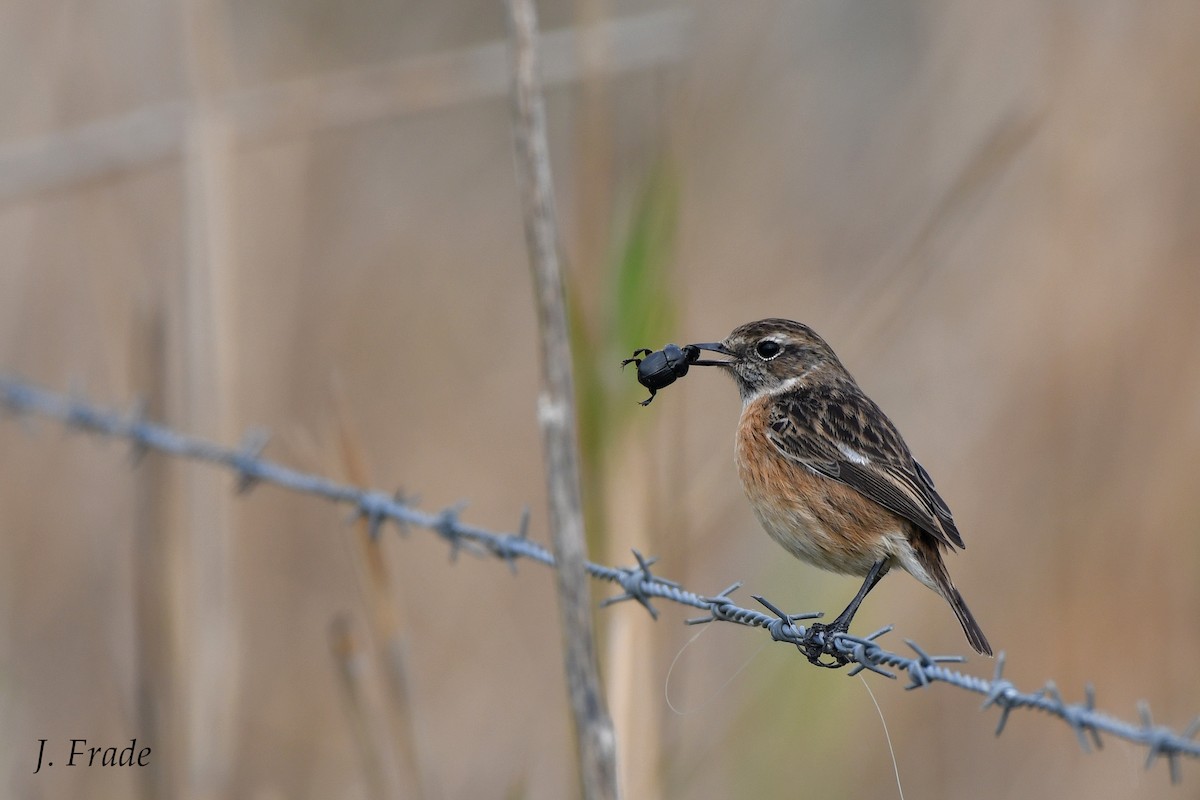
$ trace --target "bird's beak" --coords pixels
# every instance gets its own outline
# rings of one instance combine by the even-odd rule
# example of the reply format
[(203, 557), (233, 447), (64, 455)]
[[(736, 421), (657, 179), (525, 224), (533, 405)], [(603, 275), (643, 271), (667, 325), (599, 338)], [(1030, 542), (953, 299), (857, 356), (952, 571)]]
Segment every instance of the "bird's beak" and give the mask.
[[(703, 350), (710, 351), (733, 357), (734, 353), (730, 350), (721, 342), (711, 342), (709, 343), (696, 343), (689, 346)], [(697, 366), (727, 366), (731, 365), (732, 361), (728, 360), (698, 360), (692, 363)]]

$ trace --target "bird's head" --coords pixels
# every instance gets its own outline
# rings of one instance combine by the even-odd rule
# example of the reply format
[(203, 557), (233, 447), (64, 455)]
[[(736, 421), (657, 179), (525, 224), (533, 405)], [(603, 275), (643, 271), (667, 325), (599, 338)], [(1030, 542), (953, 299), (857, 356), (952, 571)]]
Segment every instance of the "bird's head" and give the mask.
[(726, 355), (729, 359), (696, 361), (696, 365), (722, 367), (735, 378), (743, 403), (765, 394), (773, 394), (789, 389), (820, 373), (832, 373), (840, 377), (847, 373), (830, 346), (809, 327), (801, 323), (781, 318), (771, 318), (745, 324), (736, 329), (721, 342), (695, 343), (696, 348)]

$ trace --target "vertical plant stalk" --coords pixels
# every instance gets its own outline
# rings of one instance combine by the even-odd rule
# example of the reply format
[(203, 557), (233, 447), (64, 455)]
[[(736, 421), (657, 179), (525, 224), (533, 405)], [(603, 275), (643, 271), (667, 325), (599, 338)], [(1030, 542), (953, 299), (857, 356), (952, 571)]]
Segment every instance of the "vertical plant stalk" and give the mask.
[[(228, 27), (221, 0), (179, 0), (183, 61), (191, 94), (183, 150), (185, 257), (180, 270), (172, 276), (167, 294), (169, 387), (166, 398), (168, 416), (186, 428), (224, 439), (233, 435), (237, 369), (233, 231), (233, 140), (229, 117), (217, 100), (231, 81)], [(173, 477), (172, 574), (178, 580), (175, 629), (179, 658), (180, 728), (175, 732), (182, 765), (175, 797), (205, 800), (230, 795), (234, 775), (240, 670), (234, 571), (236, 511), (226, 483), (193, 470), (178, 470)]]
[[(177, 738), (180, 719), (177, 704), (181, 669), (175, 627), (180, 620), (174, 603), (172, 562), (174, 541), (169, 533), (172, 521), (169, 505), (169, 474), (177, 467), (157, 453), (144, 453), (140, 458), (146, 462), (136, 474), (132, 556), (133, 614), (135, 629), (135, 710), (138, 736), (151, 743), (165, 743)], [(146, 304), (138, 309), (132, 356), (134, 385), (148, 388), (142, 408), (150, 418), (162, 418), (165, 402), (167, 370), (162, 309)], [(177, 796), (180, 759), (171, 747), (162, 747), (163, 755), (137, 771), (141, 799)]]
[[(441, 796), (426, 772), (421, 750), (422, 734), (413, 701), (414, 693), (410, 683), (403, 613), (406, 604), (399, 590), (400, 584), (393, 572), (383, 550), (384, 539), (376, 536), (368, 519), (362, 516), (347, 539), (358, 571), (359, 584), (371, 639), (372, 665), (382, 677), (381, 701), (363, 705), (361, 711), (370, 726), (370, 736), (359, 740), (359, 747), (377, 749), (383, 777), (389, 781), (380, 797), (416, 797), (428, 800)], [(336, 381), (334, 393), (340, 455), (347, 477), (355, 484), (368, 484), (370, 473), (360, 434), (355, 430), (341, 383)], [(352, 716), (359, 711), (351, 705), (348, 709)]]
[(380, 730), (378, 713), (379, 699), (370, 689), (370, 655), (355, 635), (349, 615), (339, 615), (332, 620), (329, 630), (330, 652), (337, 670), (344, 705), (355, 743), (363, 761), (363, 777), (367, 796), (375, 800), (414, 795), (410, 792), (402, 793), (397, 782), (394, 756), (387, 733)]
[(599, 680), (587, 574), (579, 460), (574, 414), (575, 405), (564, 288), (559, 253), (544, 107), (536, 56), (537, 15), (532, 0), (506, 0), (513, 59), (513, 122), (517, 170), (539, 322), (542, 380), (538, 409), (547, 475), (551, 534), (557, 569), (557, 581), (566, 675), (575, 730), (583, 796), (589, 800), (618, 797), (615, 738)]

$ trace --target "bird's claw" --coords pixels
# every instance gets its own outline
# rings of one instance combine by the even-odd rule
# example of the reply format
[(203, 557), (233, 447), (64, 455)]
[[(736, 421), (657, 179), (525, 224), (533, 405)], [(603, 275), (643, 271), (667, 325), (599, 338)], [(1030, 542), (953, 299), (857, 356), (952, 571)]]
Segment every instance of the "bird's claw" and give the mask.
[[(836, 646), (836, 635), (846, 633), (846, 627), (835, 624), (814, 623), (806, 629), (804, 640), (797, 646), (812, 665), (833, 669), (841, 668), (851, 663), (851, 659), (844, 655)], [(822, 656), (828, 656), (833, 659), (832, 662), (822, 660)]]

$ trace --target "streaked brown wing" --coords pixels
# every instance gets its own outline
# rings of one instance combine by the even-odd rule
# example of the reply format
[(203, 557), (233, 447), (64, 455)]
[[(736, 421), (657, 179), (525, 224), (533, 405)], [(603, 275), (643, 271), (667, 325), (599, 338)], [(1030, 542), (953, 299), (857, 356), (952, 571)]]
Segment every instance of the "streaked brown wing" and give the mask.
[(850, 486), (881, 506), (908, 520), (946, 546), (965, 547), (948, 507), (936, 491), (928, 474), (914, 459), (894, 426), (877, 405), (854, 387), (822, 387), (797, 390), (786, 402), (777, 404), (769, 422), (771, 441), (782, 454), (820, 474)]

